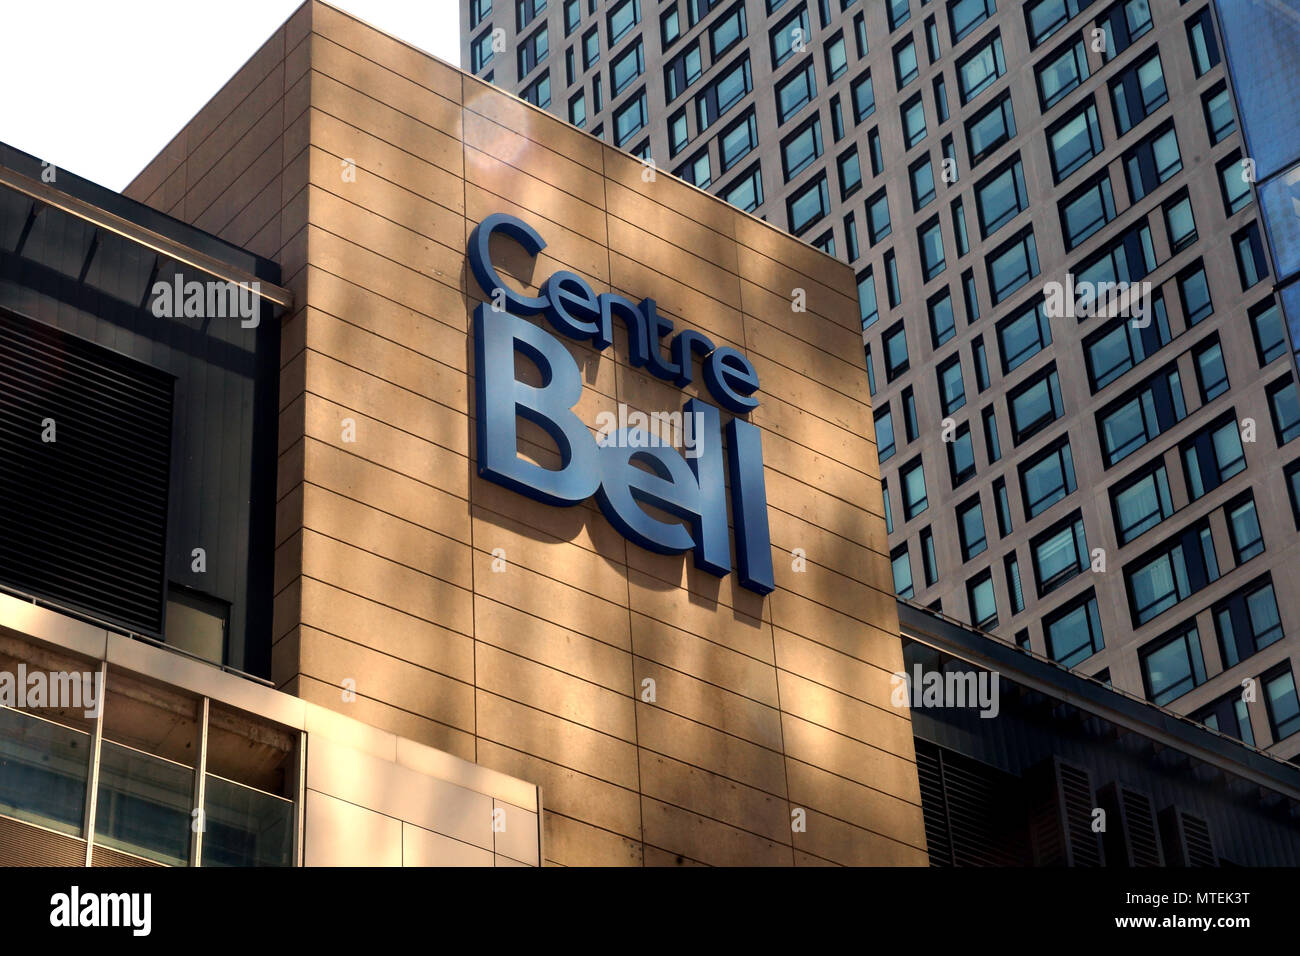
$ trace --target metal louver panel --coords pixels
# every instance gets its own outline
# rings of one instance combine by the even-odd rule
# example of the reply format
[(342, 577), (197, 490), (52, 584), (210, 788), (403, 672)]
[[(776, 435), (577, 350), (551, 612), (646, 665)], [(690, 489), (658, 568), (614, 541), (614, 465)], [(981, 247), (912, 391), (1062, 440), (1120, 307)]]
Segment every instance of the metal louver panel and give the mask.
[(83, 840), (40, 827), (31, 825), (0, 815), (0, 866), (84, 866), (87, 846)]
[(1159, 819), (1160, 829), (1168, 854), (1169, 865), (1184, 867), (1218, 867), (1218, 859), (1214, 851), (1213, 842), (1208, 822), (1201, 818), (1188, 813), (1174, 804), (1161, 811)]
[(1096, 805), (1088, 771), (1054, 757), (1032, 769), (1030, 775), (1033, 794), (1030, 823), (1035, 866), (1100, 866), (1104, 862), (1099, 834), (1092, 831), (1092, 812)]
[(923, 809), (931, 866), (1017, 866), (1028, 862), (1024, 825), (1023, 805), (1017, 798), (1017, 779), (1011, 775), (965, 756), (917, 739), (918, 772), (921, 782)]
[(1152, 801), (1147, 795), (1122, 784), (1110, 783), (1098, 791), (1098, 803), (1107, 813), (1107, 826), (1104, 837), (1107, 864), (1114, 866), (1143, 867), (1157, 867), (1165, 865)]
[[(0, 583), (145, 634), (160, 636), (163, 622), (165, 539), (169, 489), (173, 394), (172, 377), (83, 339), (0, 308)], [(46, 421), (53, 421), (54, 441), (45, 441)]]

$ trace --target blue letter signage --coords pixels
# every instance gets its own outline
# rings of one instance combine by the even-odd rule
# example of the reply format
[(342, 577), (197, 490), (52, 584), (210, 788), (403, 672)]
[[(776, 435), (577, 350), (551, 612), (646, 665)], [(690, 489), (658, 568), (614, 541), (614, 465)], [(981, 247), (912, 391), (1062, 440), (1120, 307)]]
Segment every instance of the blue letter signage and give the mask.
[[(692, 552), (696, 566), (720, 577), (731, 571), (726, 485), (729, 479), (739, 583), (763, 595), (774, 589), (760, 434), (756, 426), (737, 417), (722, 426), (719, 408), (696, 398), (684, 403), (682, 418), (693, 423), (693, 447), (686, 457), (638, 427), (623, 427), (601, 444), (574, 412), (584, 386), (577, 362), (558, 339), (524, 317), (543, 313), (554, 331), (603, 349), (613, 344), (612, 321), (618, 317), (628, 331), (629, 363), (680, 386), (692, 381), (693, 354), (701, 355), (704, 384), (718, 404), (739, 415), (757, 406), (758, 375), (746, 356), (729, 346), (716, 347), (704, 334), (686, 328), (671, 340), (667, 359), (659, 342), (674, 327), (649, 298), (637, 304), (610, 292), (598, 295), (581, 276), (559, 270), (541, 284), (539, 297), (529, 297), (507, 287), (491, 261), (488, 245), (494, 232), (509, 237), (534, 258), (547, 244), (536, 231), (515, 217), (497, 212), (475, 227), (469, 241), (469, 267), (480, 287), (494, 304), (479, 304), (473, 316), (476, 363), (477, 447), (479, 475), (546, 504), (570, 506), (594, 496), (610, 523), (634, 543), (661, 554)], [(517, 442), (520, 417), (543, 429), (556, 444), (561, 458), (559, 469), (545, 468), (519, 456)], [(539, 369), (541, 386), (519, 381), (515, 372), (516, 355), (522, 355)], [(684, 523), (664, 523), (641, 506), (657, 508)], [(724, 472), (723, 437), (728, 451)]]

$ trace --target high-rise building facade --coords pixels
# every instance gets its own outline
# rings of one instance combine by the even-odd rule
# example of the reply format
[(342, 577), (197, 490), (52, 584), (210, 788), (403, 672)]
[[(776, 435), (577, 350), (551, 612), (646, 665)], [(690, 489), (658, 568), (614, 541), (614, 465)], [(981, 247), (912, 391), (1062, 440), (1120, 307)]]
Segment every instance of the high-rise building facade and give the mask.
[[(1300, 749), (1293, 712), (1300, 596), (1284, 585), (1300, 556), (1300, 411), (1293, 362), (1214, 3), (1170, 0), (879, 0), (672, 0), (468, 2), (464, 52), (466, 66), (614, 144), (773, 222), (855, 266), (896, 593), (1288, 758)], [(1149, 282), (1150, 297), (1095, 315), (1086, 294), (1099, 282)], [(1060, 310), (1044, 294), (1052, 282), (1061, 286)]]

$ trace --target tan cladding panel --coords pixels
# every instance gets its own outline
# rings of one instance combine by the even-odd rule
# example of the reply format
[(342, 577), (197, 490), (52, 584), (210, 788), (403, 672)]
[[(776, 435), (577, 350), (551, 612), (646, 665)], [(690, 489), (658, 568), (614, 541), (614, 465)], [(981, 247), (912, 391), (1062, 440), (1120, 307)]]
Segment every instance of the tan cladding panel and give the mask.
[[(275, 249), (299, 298), (283, 329), (273, 672), (276, 684), (325, 706), (541, 785), (543, 858), (550, 864), (925, 864), (924, 835), (909, 712), (890, 706), (891, 676), (902, 664), (853, 271), (776, 229), (328, 6), (309, 2), (136, 181), (138, 194)], [(491, 252), (504, 281), (530, 295), (558, 268), (584, 275), (596, 291), (656, 300), (662, 315), (749, 355), (760, 375), (759, 406), (747, 419), (760, 428), (776, 591), (766, 597), (695, 569), (690, 555), (656, 555), (625, 539), (591, 500), (567, 509), (541, 504), (476, 474), (476, 384), (471, 313), (487, 297), (467, 270), (468, 237), (478, 222), (498, 211), (523, 219), (548, 243), (535, 261), (498, 236)], [(699, 375), (684, 389), (630, 366), (621, 325), (609, 351), (558, 337), (588, 374), (576, 413), (588, 424), (621, 401), (643, 411), (676, 410), (689, 395), (713, 401)], [(522, 425), (520, 451), (545, 463), (557, 454), (535, 422)], [(213, 149), (215, 136), (227, 136), (231, 155)]]

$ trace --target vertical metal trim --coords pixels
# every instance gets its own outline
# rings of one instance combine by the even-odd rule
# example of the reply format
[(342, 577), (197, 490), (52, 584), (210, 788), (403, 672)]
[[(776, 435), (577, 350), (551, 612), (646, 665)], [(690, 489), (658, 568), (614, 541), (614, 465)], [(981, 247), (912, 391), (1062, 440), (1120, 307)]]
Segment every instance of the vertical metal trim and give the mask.
[(538, 852), (537, 865), (540, 869), (544, 864), (545, 857), (543, 840), (544, 834), (542, 793), (542, 789), (541, 785), (536, 785), (537, 828), (537, 840)]
[(300, 867), (304, 866), (305, 789), (308, 734), (303, 730), (299, 735), (299, 743), (296, 764), (297, 775), (295, 799), (295, 820), (293, 858), (295, 866)]
[(205, 795), (206, 762), (209, 727), (210, 699), (205, 696), (201, 700), (200, 740), (194, 790), (194, 807), (198, 812), (197, 820), (200, 826), (194, 827), (195, 818), (193, 814), (191, 825), (192, 832), (190, 865), (194, 867), (201, 866), (203, 836), (206, 828), (206, 818), (204, 810)]
[(91, 749), (86, 814), (84, 824), (84, 831), (86, 842), (85, 866), (91, 866), (96, 820), (98, 782), (99, 776), (104, 714), (106, 708), (107, 686), (107, 661), (101, 660), (99, 670), (99, 698)]

